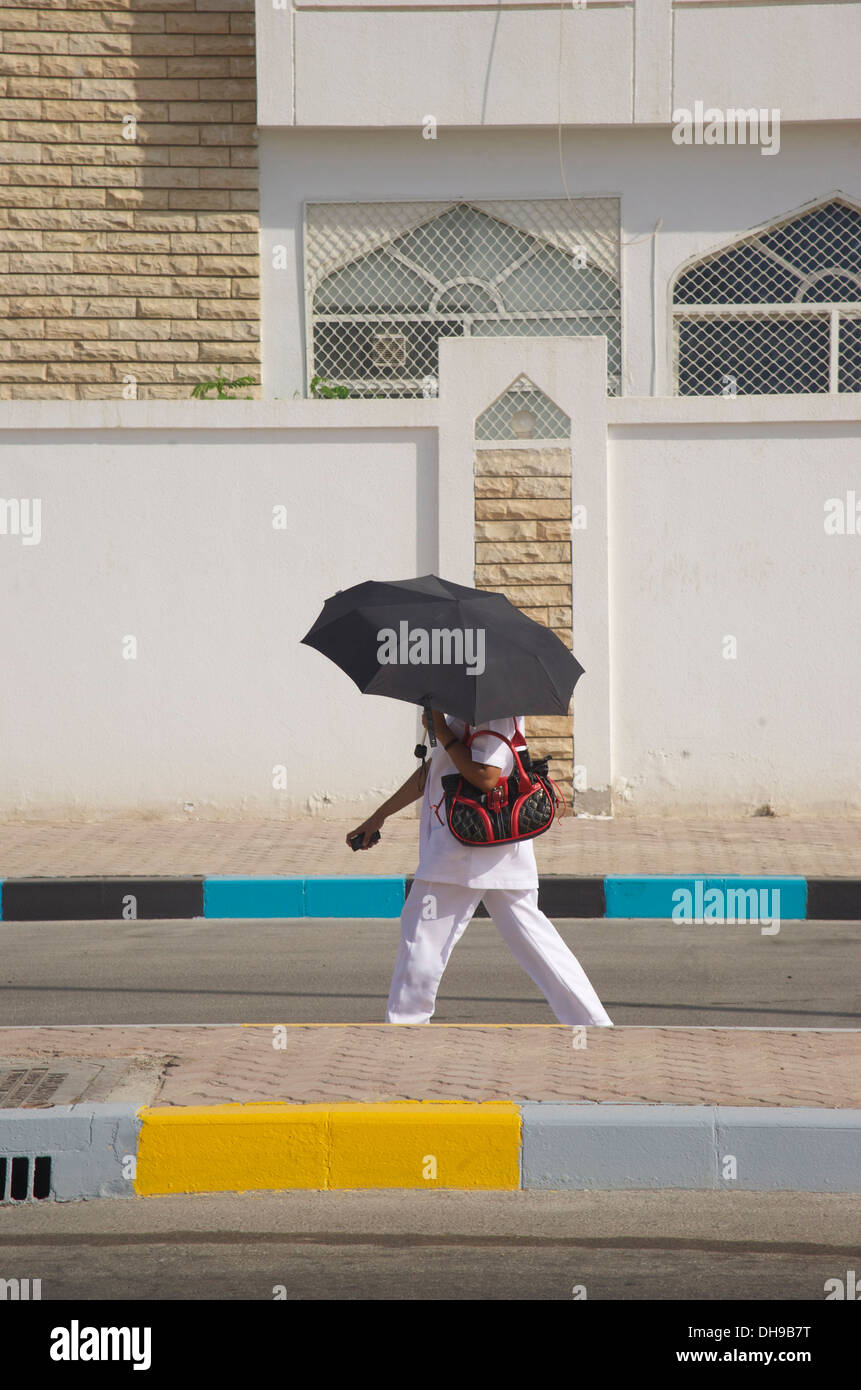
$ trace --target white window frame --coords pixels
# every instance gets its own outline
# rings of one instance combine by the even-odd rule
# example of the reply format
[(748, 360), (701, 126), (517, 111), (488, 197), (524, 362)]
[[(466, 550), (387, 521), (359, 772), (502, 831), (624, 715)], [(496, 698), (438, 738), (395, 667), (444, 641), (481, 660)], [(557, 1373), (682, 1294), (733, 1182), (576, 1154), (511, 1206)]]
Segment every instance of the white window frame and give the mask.
[[(677, 284), (692, 268), (753, 238), (764, 235), (832, 202), (840, 202), (861, 215), (861, 205), (836, 189), (825, 197), (818, 197), (792, 212), (768, 220), (726, 241), (691, 256), (680, 266), (670, 282), (667, 309), (667, 364), (673, 396), (679, 397), (679, 320), (697, 317), (726, 318), (748, 316), (774, 320), (779, 317), (828, 317), (830, 321), (829, 360), (829, 387), (827, 392), (793, 392), (765, 393), (769, 395), (850, 395), (859, 393), (839, 391), (839, 335), (841, 318), (861, 319), (861, 287), (857, 301), (828, 302), (804, 301), (774, 303), (766, 301), (759, 303), (681, 306), (674, 303)], [(806, 282), (812, 282), (829, 273), (840, 273), (840, 268), (812, 272), (801, 284), (802, 293)]]
[[(575, 201), (614, 199), (619, 204), (618, 239), (616, 250), (616, 261), (618, 272), (618, 307), (614, 310), (521, 311), (497, 312), (432, 311), (434, 300), (428, 313), (398, 314), (390, 326), (392, 332), (397, 331), (397, 323), (420, 322), (434, 323), (444, 319), (461, 322), (464, 337), (473, 337), (473, 325), (480, 322), (507, 322), (540, 319), (571, 320), (605, 318), (615, 319), (618, 325), (619, 373), (607, 372), (608, 388), (612, 383), (614, 396), (621, 396), (624, 373), (624, 325), (622, 281), (621, 194), (584, 193), (577, 195)], [(478, 199), (461, 194), (445, 198), (429, 198), (425, 196), (404, 196), (352, 200), (316, 198), (303, 202), (302, 233), (303, 263), (303, 298), (305, 318), (305, 369), (308, 385), (318, 371), (314, 358), (314, 325), (330, 317), (339, 321), (379, 324), (384, 330), (388, 322), (373, 314), (315, 314), (313, 304), (316, 287), (311, 285), (307, 271), (308, 205), (352, 203), (374, 205), (389, 203), (465, 203), (566, 201), (555, 195), (548, 199), (534, 198), (511, 198), (504, 195), (482, 195)], [(406, 391), (413, 397), (420, 398), (425, 378), (387, 378), (385, 384), (394, 391)], [(437, 283), (437, 297), (455, 284), (478, 284), (487, 291), (486, 283), (473, 277), (455, 277), (444, 284), (430, 272), (425, 271), (428, 280)], [(353, 391), (368, 392), (368, 381), (338, 376), (338, 383)], [(499, 278), (512, 274), (530, 256), (526, 255), (507, 268)], [(386, 254), (401, 259), (388, 245)], [(410, 271), (414, 267), (404, 259)]]

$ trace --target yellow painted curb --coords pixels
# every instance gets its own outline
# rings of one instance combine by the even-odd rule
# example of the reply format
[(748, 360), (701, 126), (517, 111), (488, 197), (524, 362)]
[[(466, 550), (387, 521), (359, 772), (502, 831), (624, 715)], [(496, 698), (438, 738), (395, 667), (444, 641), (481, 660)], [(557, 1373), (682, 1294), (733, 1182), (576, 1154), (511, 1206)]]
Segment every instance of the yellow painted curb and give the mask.
[(140, 1195), (292, 1188), (321, 1188), (327, 1186), (329, 1151), (329, 1107), (325, 1105), (292, 1106), (276, 1103), (265, 1105), (228, 1105), (142, 1108), (139, 1112), (142, 1123), (139, 1137), (135, 1189)]
[(332, 1161), (330, 1186), (334, 1188), (396, 1188), (519, 1189), (521, 1121), (519, 1107), (510, 1102), (469, 1103), (405, 1102), (395, 1103), (341, 1105), (332, 1107)]
[(428, 1188), (513, 1190), (520, 1187), (521, 1114), (513, 1102), (403, 1101), (368, 1104), (312, 1104), (262, 1103), (182, 1107), (144, 1107), (138, 1112), (141, 1120), (135, 1187), (138, 1195), (161, 1195), (169, 1193), (295, 1189)]

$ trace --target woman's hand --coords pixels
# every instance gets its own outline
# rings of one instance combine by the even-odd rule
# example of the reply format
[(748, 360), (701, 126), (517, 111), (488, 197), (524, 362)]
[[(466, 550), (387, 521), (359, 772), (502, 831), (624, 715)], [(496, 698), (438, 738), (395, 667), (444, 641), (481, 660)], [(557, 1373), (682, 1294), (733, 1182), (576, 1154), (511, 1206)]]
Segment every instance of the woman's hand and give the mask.
[(351, 839), (361, 832), (364, 837), (360, 849), (365, 850), (375, 846), (369, 846), (367, 842), (374, 832), (381, 829), (386, 817), (377, 812), (349, 832), (344, 839), (349, 847)]

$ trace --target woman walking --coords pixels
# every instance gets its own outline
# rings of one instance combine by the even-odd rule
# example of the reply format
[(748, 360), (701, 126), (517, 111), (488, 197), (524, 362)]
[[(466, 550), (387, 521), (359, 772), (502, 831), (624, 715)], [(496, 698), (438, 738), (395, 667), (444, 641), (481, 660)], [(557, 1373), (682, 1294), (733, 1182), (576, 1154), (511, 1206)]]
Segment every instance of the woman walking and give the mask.
[[(474, 848), (459, 842), (446, 825), (442, 776), (457, 772), (480, 791), (487, 792), (513, 771), (514, 759), (508, 744), (486, 733), (474, 738), (469, 748), (465, 745), (466, 723), (435, 710), (431, 712), (438, 746), (430, 752), (429, 767), (422, 766), (370, 817), (348, 834), (347, 841), (363, 832), (362, 849), (387, 818), (423, 796), (420, 829), (420, 862), (401, 916), (401, 936), (386, 1010), (386, 1023), (428, 1023), (433, 1014), (440, 981), (453, 949), (483, 900), (494, 923), (516, 959), (542, 992), (561, 1024), (613, 1026), (588, 977), (551, 922), (538, 908), (538, 876), (532, 840)], [(523, 716), (488, 721), (484, 727), (525, 747)]]

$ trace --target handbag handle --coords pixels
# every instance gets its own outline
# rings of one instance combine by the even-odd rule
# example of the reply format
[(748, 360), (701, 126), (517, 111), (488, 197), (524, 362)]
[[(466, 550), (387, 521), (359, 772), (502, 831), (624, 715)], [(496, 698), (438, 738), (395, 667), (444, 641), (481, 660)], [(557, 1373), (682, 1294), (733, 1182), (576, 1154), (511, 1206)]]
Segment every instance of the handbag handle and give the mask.
[(518, 793), (523, 796), (530, 788), (532, 784), (527, 776), (516, 748), (510, 739), (494, 730), (485, 729), (475, 731), (468, 735), (465, 741), (467, 748), (471, 747), (473, 740), (480, 735), (491, 734), (498, 737), (508, 745), (518, 769)]

